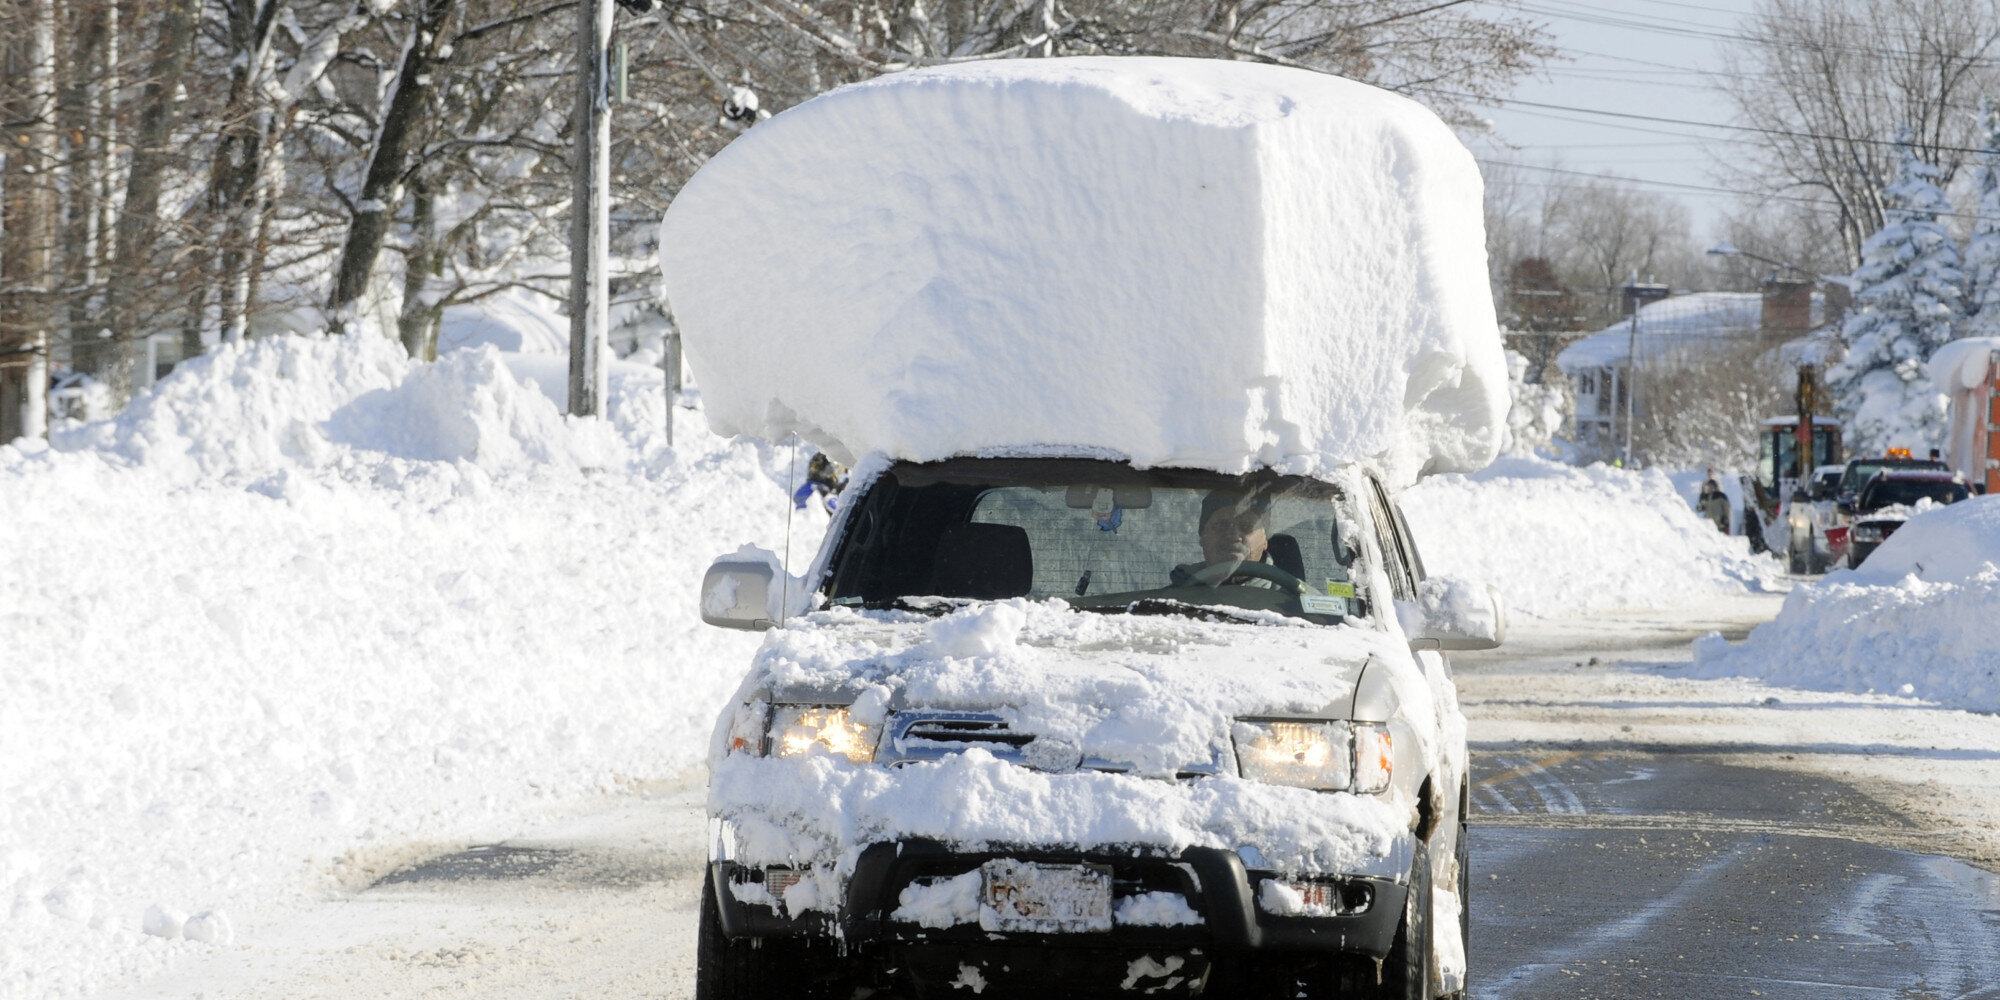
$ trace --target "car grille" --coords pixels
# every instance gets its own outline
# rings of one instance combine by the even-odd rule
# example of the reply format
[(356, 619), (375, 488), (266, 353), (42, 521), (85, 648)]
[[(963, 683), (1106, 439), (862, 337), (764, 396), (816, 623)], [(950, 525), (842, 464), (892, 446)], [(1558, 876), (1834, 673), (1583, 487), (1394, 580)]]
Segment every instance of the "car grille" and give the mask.
[[(1007, 720), (991, 713), (912, 711), (893, 715), (875, 761), (893, 767), (936, 760), (978, 748), (1001, 760), (1035, 770), (1057, 772), (1084, 770), (1123, 774), (1134, 769), (1130, 764), (1086, 756), (1072, 743), (1014, 729)], [(1189, 780), (1220, 773), (1216, 762), (1186, 764), (1175, 773), (1178, 779)]]

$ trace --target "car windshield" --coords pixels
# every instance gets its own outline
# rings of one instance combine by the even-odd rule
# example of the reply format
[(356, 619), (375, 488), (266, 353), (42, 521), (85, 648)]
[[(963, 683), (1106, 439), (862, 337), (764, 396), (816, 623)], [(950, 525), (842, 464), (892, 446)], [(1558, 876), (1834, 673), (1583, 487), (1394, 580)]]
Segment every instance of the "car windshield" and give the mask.
[(1215, 608), (1277, 613), (1324, 625), (1367, 613), (1358, 519), (1343, 489), (1321, 481), (1264, 473), (1241, 477), (1178, 469), (1136, 470), (1122, 463), (1071, 459), (963, 459), (937, 463), (895, 465), (873, 484), (851, 512), (828, 577), (826, 596), (835, 605), (924, 607), (923, 598), (1060, 598), (1077, 607), (1106, 612), (1203, 614)]
[(1924, 498), (1940, 504), (1954, 503), (1969, 496), (1969, 487), (1962, 483), (1941, 481), (1881, 479), (1872, 483), (1864, 490), (1860, 503), (1862, 509), (1871, 511), (1894, 505), (1913, 505)]

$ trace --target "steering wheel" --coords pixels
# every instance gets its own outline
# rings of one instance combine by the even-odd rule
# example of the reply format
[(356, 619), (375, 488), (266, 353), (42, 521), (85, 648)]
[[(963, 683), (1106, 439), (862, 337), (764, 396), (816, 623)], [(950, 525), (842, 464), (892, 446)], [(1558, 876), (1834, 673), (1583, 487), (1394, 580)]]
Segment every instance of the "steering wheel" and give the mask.
[(1194, 572), (1188, 577), (1189, 582), (1213, 588), (1218, 587), (1229, 579), (1238, 576), (1250, 576), (1270, 581), (1293, 593), (1303, 593), (1307, 589), (1303, 580), (1276, 566), (1258, 561), (1246, 560), (1238, 563), (1220, 562)]

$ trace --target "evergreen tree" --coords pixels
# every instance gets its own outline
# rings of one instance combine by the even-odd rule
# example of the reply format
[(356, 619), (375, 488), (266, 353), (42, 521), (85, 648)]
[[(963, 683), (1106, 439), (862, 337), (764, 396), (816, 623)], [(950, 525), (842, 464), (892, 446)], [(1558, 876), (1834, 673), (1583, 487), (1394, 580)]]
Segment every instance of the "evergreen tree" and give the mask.
[(1968, 316), (1964, 331), (1966, 336), (2000, 336), (2000, 108), (1988, 98), (1981, 103), (1982, 147), (1971, 174), (1977, 216), (1968, 241), (1965, 256), (1966, 289), (1965, 310)]
[(1923, 364), (1938, 347), (1953, 339), (1964, 316), (1965, 279), (1959, 249), (1939, 218), (1951, 210), (1938, 183), (1939, 169), (1916, 156), (1907, 127), (1899, 129), (1896, 140), (1900, 163), (1895, 181), (1883, 190), (1887, 223), (1863, 244), (1863, 263), (1852, 275), (1856, 306), (1841, 334), (1847, 346), (1845, 357), (1826, 372), (1835, 414), (1844, 422), (1849, 450), (1856, 455), (1876, 455), (1890, 447), (1907, 447), (1919, 454), (1942, 443), (1946, 399), (1929, 383)]

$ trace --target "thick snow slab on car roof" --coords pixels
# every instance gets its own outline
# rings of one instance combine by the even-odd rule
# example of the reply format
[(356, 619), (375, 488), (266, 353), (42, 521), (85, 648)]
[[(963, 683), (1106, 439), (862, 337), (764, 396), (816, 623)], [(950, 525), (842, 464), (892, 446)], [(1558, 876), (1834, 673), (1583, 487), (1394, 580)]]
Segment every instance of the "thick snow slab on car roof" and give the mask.
[(778, 438), (794, 431), (845, 459), (873, 450), (916, 461), (993, 452), (1085, 450), (1120, 453), (1138, 463), (1241, 471), (1261, 464), (1301, 472), (1375, 459), (1394, 478), (1481, 467), (1494, 455), (1505, 419), (1506, 373), (1485, 271), (1480, 179), (1471, 156), (1436, 117), (1417, 103), (1347, 79), (1258, 64), (1184, 59), (1086, 58), (995, 62), (905, 72), (831, 92), (756, 126), (706, 165), (680, 193), (662, 223), (660, 264), (713, 425), (720, 431)]

